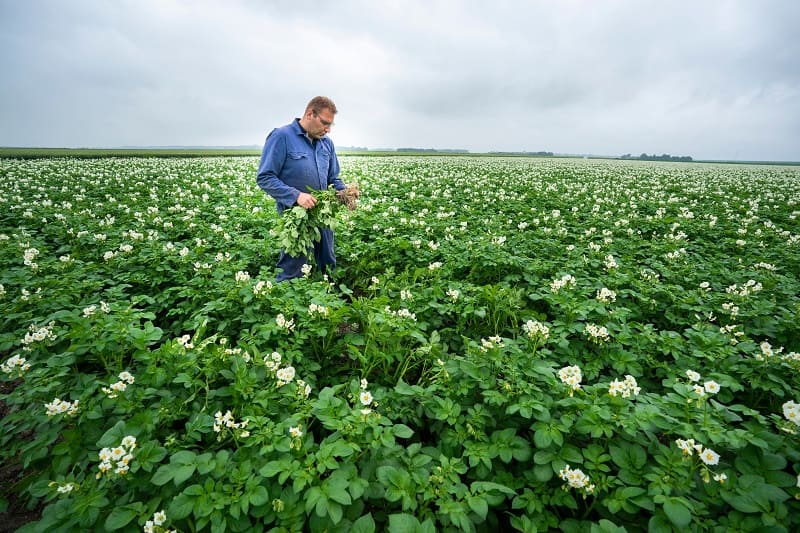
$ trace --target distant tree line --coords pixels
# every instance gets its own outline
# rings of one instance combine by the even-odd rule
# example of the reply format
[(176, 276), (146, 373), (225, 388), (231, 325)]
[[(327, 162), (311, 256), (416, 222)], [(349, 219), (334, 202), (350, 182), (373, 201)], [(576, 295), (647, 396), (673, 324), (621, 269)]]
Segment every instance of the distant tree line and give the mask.
[(530, 152), (528, 151), (490, 151), (489, 154), (506, 155), (514, 155), (537, 156), (553, 156), (554, 154), (553, 152), (545, 151)]
[(643, 153), (639, 156), (633, 156), (630, 154), (621, 155), (620, 159), (630, 159), (652, 161), (666, 161), (685, 162), (689, 162), (693, 161), (692, 156), (674, 156), (669, 154), (655, 155), (656, 154), (651, 155)]
[(438, 153), (468, 153), (468, 150), (464, 149), (445, 149), (423, 148), (418, 148), (405, 147), (401, 148), (397, 148), (396, 151), (399, 152), (415, 152)]

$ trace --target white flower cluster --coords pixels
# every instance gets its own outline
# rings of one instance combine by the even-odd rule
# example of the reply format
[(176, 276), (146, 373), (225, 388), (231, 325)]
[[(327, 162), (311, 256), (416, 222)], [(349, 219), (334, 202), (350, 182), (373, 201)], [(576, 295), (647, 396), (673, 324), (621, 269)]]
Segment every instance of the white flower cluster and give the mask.
[(264, 357), (264, 363), (267, 368), (274, 371), (278, 369), (280, 365), (282, 358), (279, 352), (271, 352), (273, 353)]
[(98, 465), (99, 472), (95, 475), (98, 480), (105, 474), (112, 474), (124, 475), (129, 471), (130, 463), (133, 459), (133, 451), (136, 446), (136, 438), (130, 435), (123, 438), (121, 445), (113, 448), (103, 448), (99, 453), (100, 465)]
[(294, 366), (288, 366), (278, 369), (276, 372), (276, 377), (278, 381), (278, 386), (282, 386), (290, 383), (294, 380), (296, 373)]
[(259, 281), (255, 284), (253, 288), (253, 292), (255, 296), (262, 296), (272, 290), (273, 286), (271, 281)]
[[(761, 351), (755, 355), (755, 358), (760, 361), (764, 360), (768, 360), (774, 356), (783, 353), (784, 349), (783, 347), (778, 348), (777, 350), (773, 349), (770, 343), (766, 341), (762, 341), (759, 346)], [(780, 356), (780, 361), (793, 362), (800, 361), (800, 353), (794, 352), (790, 352)]]
[(192, 349), (194, 347), (193, 343), (189, 342), (191, 341), (191, 337), (188, 333), (176, 339), (177, 343), (183, 347), (184, 348), (188, 350)]
[(701, 398), (706, 397), (706, 394), (715, 394), (719, 392), (721, 387), (718, 383), (712, 380), (704, 381), (703, 386), (698, 383), (702, 379), (700, 374), (692, 370), (687, 370), (686, 375), (690, 382), (689, 386), (696, 395)]
[(177, 533), (176, 530), (170, 530), (163, 527), (167, 519), (166, 513), (162, 510), (155, 513), (151, 519), (146, 521), (143, 527), (143, 533)]
[(329, 313), (329, 311), (327, 307), (313, 303), (308, 306), (308, 312), (310, 316), (318, 315), (322, 317), (327, 318)]
[(3, 363), (0, 368), (3, 372), (13, 377), (20, 377), (31, 368), (31, 366), (24, 357), (20, 357), (17, 353)]
[[(775, 355), (775, 353), (770, 343), (766, 341), (760, 343), (761, 354), (756, 354), (756, 359), (759, 360), (769, 359), (771, 357)], [(779, 351), (779, 354), (782, 349), (782, 347)]]
[(306, 263), (302, 265), (301, 270), (305, 278), (308, 278), (311, 274), (313, 268), (311, 264), (307, 263)]
[(70, 482), (61, 484), (54, 482), (50, 482), (49, 486), (58, 485), (56, 492), (59, 494), (68, 494), (77, 488), (77, 484)]
[(390, 306), (387, 305), (384, 309), (386, 313), (394, 317), (405, 318), (411, 319), (412, 321), (416, 321), (416, 315), (410, 311), (406, 308), (402, 308), (396, 311), (392, 310)]
[(285, 329), (287, 331), (293, 331), (295, 327), (295, 324), (293, 319), (286, 320), (286, 319), (282, 313), (279, 313), (276, 317), (276, 322), (277, 326), (281, 329)]
[(250, 280), (250, 275), (248, 272), (244, 271), (237, 271), (235, 275), (235, 280), (237, 284), (246, 282)]
[(581, 387), (582, 374), (581, 369), (577, 366), (568, 366), (560, 369), (558, 373), (560, 380), (571, 388), (570, 395), (572, 395), (575, 390), (579, 390)]
[(488, 339), (482, 338), (480, 350), (485, 353), (489, 350), (500, 347), (504, 346), (503, 339), (499, 336), (492, 336)]
[(596, 488), (594, 484), (591, 483), (590, 478), (579, 469), (573, 469), (567, 464), (563, 469), (559, 471), (559, 477), (566, 482), (569, 487), (582, 491), (585, 495), (592, 494)]
[(769, 271), (773, 271), (773, 272), (777, 270), (776, 266), (773, 264), (768, 263), (764, 262), (760, 262), (753, 265), (753, 268), (760, 269), (764, 269)]
[[(97, 305), (93, 304), (88, 306), (83, 309), (82, 313), (84, 317), (88, 317), (92, 316), (96, 313), (97, 309)], [(102, 312), (107, 314), (111, 312), (110, 306), (106, 302), (100, 301), (100, 308)]]
[(38, 265), (35, 261), (36, 258), (40, 253), (38, 249), (34, 248), (26, 248), (23, 253), (23, 259), (24, 265), (29, 267), (34, 271), (38, 269)]
[[(273, 353), (264, 357), (264, 363), (267, 368), (275, 373), (276, 378), (278, 382), (279, 387), (289, 384), (295, 379), (296, 371), (294, 367), (288, 366), (281, 368), (282, 356), (277, 352), (271, 352)], [(311, 391), (311, 386), (301, 379), (296, 379), (297, 391), (298, 395), (302, 398), (308, 398)]]
[(429, 264), (428, 269), (432, 272), (439, 269), (443, 266), (442, 262), (437, 261)]
[[(684, 440), (677, 438), (676, 443), (682, 453), (683, 457), (691, 457), (696, 454), (705, 465), (710, 466), (714, 466), (718, 464), (720, 459), (720, 455), (712, 449), (707, 448), (691, 439)], [(723, 473), (714, 474), (713, 479), (718, 482), (722, 483), (727, 480), (727, 475)], [(707, 469), (702, 473), (702, 477), (707, 484), (710, 480)]]
[(730, 302), (726, 302), (722, 304), (723, 310), (729, 314), (731, 318), (737, 317), (739, 313), (739, 307), (734, 304), (735, 303)]
[(126, 371), (124, 371), (119, 374), (119, 380), (108, 387), (102, 387), (102, 392), (106, 394), (108, 398), (112, 399), (117, 398), (119, 393), (125, 391), (128, 385), (132, 385), (135, 381), (134, 376)]
[(3, 297), (6, 293), (6, 291), (3, 285), (1, 283), (0, 286), (0, 297)]
[(750, 294), (761, 291), (763, 287), (761, 283), (754, 280), (750, 279), (744, 285), (740, 287), (736, 284), (734, 284), (726, 288), (726, 293), (737, 295), (743, 297), (749, 296)]
[(607, 270), (611, 270), (618, 267), (618, 265), (616, 261), (612, 255), (607, 255), (605, 258), (604, 263)]
[(448, 289), (446, 292), (447, 296), (450, 297), (453, 302), (455, 302), (459, 299), (460, 293), (457, 289)]
[(79, 404), (79, 400), (76, 400), (72, 403), (55, 398), (52, 402), (45, 404), (47, 417), (50, 417), (64, 413), (69, 416), (73, 416), (77, 414)]
[(620, 381), (616, 379), (609, 384), (609, 394), (615, 397), (619, 394), (623, 398), (629, 398), (631, 395), (638, 396), (641, 390), (637, 383), (636, 379), (631, 375), (626, 375), (624, 380)]
[(589, 340), (593, 342), (598, 343), (611, 340), (607, 328), (603, 326), (598, 326), (589, 322), (585, 327), (585, 331), (589, 337)]
[(226, 355), (237, 356), (241, 356), (245, 362), (250, 362), (251, 358), (250, 354), (248, 352), (244, 351), (239, 347), (233, 348), (227, 348), (223, 351)]
[(782, 405), (783, 413), (785, 418), (789, 421), (793, 423), (797, 426), (800, 426), (800, 405), (792, 400), (789, 400)]
[(297, 425), (299, 426), (294, 426), (289, 428), (289, 432), (290, 436), (294, 439), (298, 439), (302, 437), (303, 433), (301, 429), (301, 426)]
[(239, 433), (239, 437), (244, 438), (250, 435), (246, 428), (250, 420), (245, 419), (238, 423), (235, 420), (230, 410), (227, 410), (224, 415), (220, 410), (215, 413), (215, 422), (212, 429), (217, 433), (221, 432), (223, 428), (236, 429), (242, 429)]
[(597, 291), (596, 296), (597, 300), (603, 303), (613, 303), (616, 299), (616, 292), (605, 287)]
[(22, 350), (29, 351), (32, 349), (30, 345), (36, 342), (42, 342), (46, 340), (55, 340), (56, 336), (53, 332), (55, 322), (51, 321), (47, 326), (37, 327), (32, 324), (29, 326), (29, 330), (21, 341), (24, 346)]
[(361, 391), (359, 394), (359, 400), (360, 404), (364, 406), (360, 411), (362, 415), (369, 415), (372, 411), (369, 406), (373, 403), (373, 397), (371, 393), (367, 390), (367, 383), (366, 379), (361, 379)]
[(557, 279), (550, 283), (551, 292), (557, 293), (563, 288), (574, 288), (576, 285), (576, 280), (571, 274), (567, 274), (558, 279)]
[(720, 327), (720, 332), (724, 335), (731, 335), (730, 342), (733, 346), (739, 343), (739, 337), (744, 337), (744, 332), (736, 329), (740, 326), (733, 324), (729, 325)]
[(299, 397), (304, 399), (309, 397), (311, 390), (311, 386), (307, 384), (304, 380), (300, 379), (296, 379), (295, 384), (296, 382), (297, 388), (297, 393)]
[(530, 339), (540, 341), (544, 341), (548, 339), (549, 335), (549, 328), (544, 324), (535, 320), (529, 320), (521, 326), (523, 330)]

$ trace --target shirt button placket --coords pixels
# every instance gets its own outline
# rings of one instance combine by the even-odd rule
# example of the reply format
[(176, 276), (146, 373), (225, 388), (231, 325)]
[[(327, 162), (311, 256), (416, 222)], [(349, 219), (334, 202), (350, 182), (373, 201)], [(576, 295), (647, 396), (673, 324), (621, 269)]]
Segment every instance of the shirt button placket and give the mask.
[[(317, 177), (319, 189), (322, 190), (326, 188), (323, 178), (323, 171), (321, 163), (319, 156), (320, 151), (318, 146), (316, 146), (314, 151), (316, 167), (317, 167)], [(321, 141), (317, 144), (321, 144)]]

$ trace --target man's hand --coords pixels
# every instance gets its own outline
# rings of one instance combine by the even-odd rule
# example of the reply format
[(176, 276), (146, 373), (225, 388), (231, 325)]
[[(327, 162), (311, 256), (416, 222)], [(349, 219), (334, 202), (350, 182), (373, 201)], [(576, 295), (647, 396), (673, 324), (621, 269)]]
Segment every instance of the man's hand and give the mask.
[(306, 193), (300, 192), (297, 200), (297, 204), (306, 209), (312, 209), (317, 204), (317, 199), (313, 195)]

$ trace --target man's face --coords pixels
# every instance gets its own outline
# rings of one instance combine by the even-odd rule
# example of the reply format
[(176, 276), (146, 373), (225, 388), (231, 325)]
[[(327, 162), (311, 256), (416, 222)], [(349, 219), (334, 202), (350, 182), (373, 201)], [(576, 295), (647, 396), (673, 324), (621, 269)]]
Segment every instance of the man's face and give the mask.
[(312, 111), (308, 111), (311, 115), (308, 124), (307, 132), (310, 137), (314, 139), (320, 139), (330, 132), (331, 127), (334, 125), (334, 114), (328, 109), (322, 109), (319, 113), (315, 113)]

